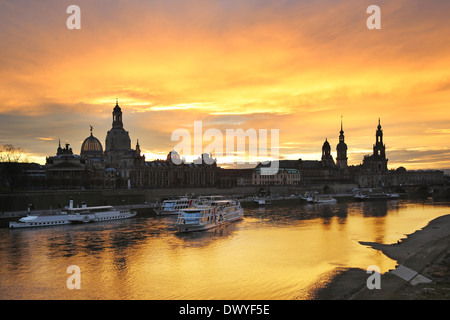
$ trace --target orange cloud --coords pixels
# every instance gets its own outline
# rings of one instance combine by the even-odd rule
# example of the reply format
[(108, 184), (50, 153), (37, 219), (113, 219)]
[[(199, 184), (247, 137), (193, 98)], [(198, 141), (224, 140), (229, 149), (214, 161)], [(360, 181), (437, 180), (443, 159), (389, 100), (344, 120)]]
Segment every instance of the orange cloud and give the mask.
[[(418, 144), (443, 151), (448, 141), (450, 44), (444, 40), (450, 31), (447, 15), (449, 2), (435, 0), (424, 3), (405, 1), (380, 1), (378, 5), (382, 8), (382, 30), (370, 31), (365, 26), (369, 1), (244, 1), (211, 1), (203, 0), (150, 2), (138, 1), (123, 3), (79, 0), (77, 4), (82, 9), (82, 30), (76, 31), (65, 29), (65, 8), (70, 4), (59, 1), (7, 3), (0, 14), (0, 112), (3, 118), (1, 140), (14, 142), (44, 156), (54, 151), (50, 140), (41, 149), (27, 142), (30, 137), (55, 137), (63, 135), (75, 144), (87, 137), (89, 125), (93, 123), (97, 137), (102, 140), (110, 125), (111, 109), (117, 97), (123, 109), (125, 125), (133, 140), (138, 139), (149, 155), (171, 150), (170, 133), (177, 128), (190, 127), (196, 119), (204, 121), (206, 127), (231, 128), (279, 129), (283, 157), (316, 157), (325, 138), (337, 145), (340, 116), (344, 115), (344, 127), (351, 162), (359, 164), (363, 150), (371, 150), (377, 119), (381, 116), (391, 163), (415, 165), (400, 155)], [(450, 162), (434, 160), (416, 162), (432, 167), (448, 166)], [(20, 127), (29, 133), (9, 135)], [(16, 118), (16, 123), (6, 120)]]

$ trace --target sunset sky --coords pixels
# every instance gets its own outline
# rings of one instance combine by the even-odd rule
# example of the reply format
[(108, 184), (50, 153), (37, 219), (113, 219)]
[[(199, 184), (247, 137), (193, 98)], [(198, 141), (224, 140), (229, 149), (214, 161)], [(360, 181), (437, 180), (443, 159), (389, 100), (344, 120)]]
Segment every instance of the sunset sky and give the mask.
[[(8, 143), (24, 148), (30, 160), (45, 163), (45, 157), (55, 155), (59, 140), (70, 143), (75, 153), (79, 154), (82, 142), (89, 134), (90, 125), (94, 126), (94, 135), (104, 144), (107, 131), (111, 128), (113, 108), (117, 97), (123, 112), (124, 127), (130, 134), (134, 148), (137, 138), (148, 160), (165, 157), (177, 142), (171, 141), (171, 132), (182, 127), (191, 131), (195, 121), (203, 121), (203, 128), (232, 129), (280, 129), (280, 157), (287, 159), (319, 159), (323, 142), (328, 138), (335, 158), (342, 115), (350, 165), (361, 163), (364, 155), (371, 153), (379, 117), (383, 128), (389, 169), (404, 166), (408, 169), (450, 169), (450, 1), (446, 0), (369, 0), (162, 0), (158, 1), (142, 0), (120, 1), (93, 0), (49, 1), (0, 0), (0, 144)], [(70, 30), (66, 28), (67, 6), (75, 4), (81, 8), (81, 30)], [(381, 30), (368, 30), (366, 8), (373, 4), (381, 8)]]

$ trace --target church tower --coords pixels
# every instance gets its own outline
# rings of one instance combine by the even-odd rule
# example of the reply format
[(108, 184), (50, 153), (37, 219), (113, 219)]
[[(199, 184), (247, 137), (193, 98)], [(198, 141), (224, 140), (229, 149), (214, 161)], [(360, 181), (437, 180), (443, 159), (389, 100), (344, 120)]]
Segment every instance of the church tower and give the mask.
[(386, 157), (386, 148), (383, 142), (383, 133), (382, 129), (379, 118), (376, 133), (376, 142), (373, 146), (373, 154), (369, 156), (365, 156), (363, 162), (363, 166), (367, 171), (381, 173), (388, 171), (387, 164), (388, 160)]
[(113, 110), (113, 120), (112, 127), (115, 128), (123, 128), (122, 116), (122, 112), (121, 109), (118, 104), (118, 100), (116, 98), (116, 104)]
[(329, 167), (334, 167), (335, 164), (333, 158), (331, 154), (331, 148), (327, 138), (322, 147), (322, 157), (321, 159), (324, 166)]
[(382, 159), (386, 157), (385, 150), (385, 146), (383, 143), (383, 132), (381, 128), (380, 120), (379, 118), (376, 134), (376, 142), (373, 147), (373, 154), (381, 159)]
[(342, 118), (341, 116), (341, 127), (339, 139), (339, 142), (336, 148), (337, 152), (337, 154), (336, 163), (339, 169), (342, 169), (347, 168), (348, 164), (347, 163), (347, 146), (345, 142), (343, 127)]
[(111, 159), (120, 155), (126, 153), (131, 150), (131, 140), (128, 132), (123, 127), (122, 116), (122, 112), (117, 100), (114, 108), (112, 113), (113, 117), (112, 127), (107, 133), (105, 144), (105, 153), (107, 160), (111, 160)]

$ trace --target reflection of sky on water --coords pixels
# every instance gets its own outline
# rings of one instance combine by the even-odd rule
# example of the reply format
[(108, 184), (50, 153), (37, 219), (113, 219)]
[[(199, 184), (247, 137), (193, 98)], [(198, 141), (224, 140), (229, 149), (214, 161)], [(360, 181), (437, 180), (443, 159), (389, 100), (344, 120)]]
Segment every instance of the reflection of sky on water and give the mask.
[[(393, 243), (427, 224), (429, 220), (448, 213), (448, 204), (438, 205), (400, 201), (348, 202), (325, 205), (309, 205), (303, 204), (246, 208), (244, 220), (205, 232), (177, 233), (175, 227), (176, 217), (142, 214), (135, 218), (127, 220), (20, 230), (0, 229), (0, 257), (3, 267), (0, 271), (0, 297), (11, 299), (21, 298), (70, 299), (289, 299), (308, 296), (308, 289), (338, 268), (355, 267), (364, 269), (373, 264), (380, 266), (382, 273), (394, 267), (396, 263), (375, 250), (362, 246), (358, 241), (373, 241), (385, 243)], [(65, 285), (67, 279), (66, 268), (73, 264), (78, 265), (82, 272), (82, 290), (75, 292), (67, 289)]]

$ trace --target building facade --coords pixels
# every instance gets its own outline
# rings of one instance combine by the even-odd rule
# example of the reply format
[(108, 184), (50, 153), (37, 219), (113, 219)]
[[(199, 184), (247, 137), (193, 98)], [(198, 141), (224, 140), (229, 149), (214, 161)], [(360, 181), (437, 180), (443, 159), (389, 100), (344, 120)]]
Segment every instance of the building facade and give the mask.
[(180, 156), (176, 151), (172, 150), (167, 156), (165, 160), (158, 160), (150, 161), (145, 163), (145, 169), (143, 172), (143, 186), (156, 188), (177, 187), (210, 187), (218, 185), (218, 173), (220, 168), (217, 167), (216, 160), (212, 159), (210, 155), (206, 154), (201, 155), (199, 158), (191, 163), (186, 163), (180, 160)]
[(253, 171), (252, 176), (252, 180), (251, 184), (254, 186), (286, 185), (300, 185), (301, 181), (301, 174), (298, 168), (298, 160), (278, 160), (278, 173), (269, 175), (263, 173), (261, 169), (264, 168), (273, 167), (275, 168), (276, 166), (270, 162), (266, 163), (259, 163)]
[(82, 188), (88, 184), (88, 169), (86, 165), (86, 159), (73, 153), (72, 149), (68, 143), (62, 148), (60, 142), (59, 144), (56, 155), (46, 158), (45, 172), (47, 184), (51, 189), (73, 189)]
[(276, 174), (269, 175), (261, 173), (261, 167), (258, 167), (253, 170), (252, 181), (252, 185), (257, 186), (280, 186), (299, 185), (301, 180), (300, 173), (298, 169), (286, 168), (280, 168)]

